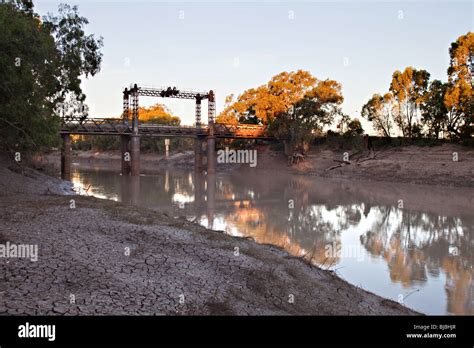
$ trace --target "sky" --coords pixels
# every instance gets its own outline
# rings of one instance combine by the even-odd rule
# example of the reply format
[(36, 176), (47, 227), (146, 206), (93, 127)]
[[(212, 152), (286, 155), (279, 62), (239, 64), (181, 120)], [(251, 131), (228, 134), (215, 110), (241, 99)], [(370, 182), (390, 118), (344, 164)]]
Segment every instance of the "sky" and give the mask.
[[(232, 93), (237, 96), (246, 89), (259, 86), (269, 81), (271, 77), (283, 71), (307, 70), (318, 79), (334, 79), (342, 84), (344, 99), (342, 107), (344, 112), (363, 121), (363, 128), (371, 132), (370, 126), (360, 118), (360, 109), (374, 93), (384, 93), (388, 91), (393, 72), (409, 66), (430, 71), (432, 79), (447, 80), (450, 44), (460, 36), (474, 30), (474, 0), (454, 1), (307, 1), (293, 2), (271, 1), (194, 2), (62, 0), (79, 8), (79, 12), (90, 21), (85, 32), (104, 37), (103, 64), (99, 74), (83, 82), (91, 117), (119, 117), (122, 109), (122, 89), (133, 83), (145, 86), (175, 86), (182, 89), (215, 90), (217, 114), (223, 109), (226, 96)], [(147, 106), (159, 102), (165, 105), (186, 124), (194, 123), (194, 102), (189, 100), (141, 98), (140, 105)], [(34, 7), (39, 14), (56, 13), (59, 2), (48, 0), (37, 0)], [(203, 120), (207, 118), (207, 104), (203, 103)]]

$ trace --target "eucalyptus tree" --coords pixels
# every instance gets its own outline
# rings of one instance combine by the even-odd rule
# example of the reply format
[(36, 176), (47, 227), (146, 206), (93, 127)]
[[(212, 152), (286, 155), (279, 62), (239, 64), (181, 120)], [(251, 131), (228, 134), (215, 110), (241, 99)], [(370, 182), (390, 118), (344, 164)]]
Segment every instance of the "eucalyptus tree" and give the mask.
[(418, 70), (408, 66), (403, 72), (397, 71), (393, 72), (390, 90), (397, 105), (397, 111), (395, 117), (395, 121), (405, 137), (411, 137), (415, 134), (414, 130), (420, 126), (418, 124), (421, 120), (421, 109), (420, 107), (424, 100), (429, 83), (430, 74), (425, 70)]
[(84, 30), (88, 23), (87, 19), (79, 15), (77, 6), (60, 5), (58, 16), (49, 15), (43, 18), (34, 12), (32, 1), (22, 1), (0, 3), (0, 26), (1, 30), (0, 41), (0, 76), (0, 147), (12, 150), (38, 150), (44, 146), (51, 146), (57, 139), (60, 113), (67, 111), (64, 106), (72, 107), (73, 112), (84, 114), (84, 108), (77, 107), (84, 104), (85, 96), (81, 88), (81, 77), (93, 76), (99, 72), (102, 59), (101, 51), (102, 39), (86, 34)]
[(450, 58), (450, 65), (448, 69), (448, 80), (449, 86), (446, 92), (444, 102), (448, 112), (447, 129), (453, 137), (470, 137), (474, 132), (474, 98), (473, 94), (474, 86), (474, 33), (468, 32), (467, 34), (459, 37), (456, 41), (452, 43), (449, 50)]
[(365, 118), (372, 123), (374, 129), (381, 135), (387, 137), (391, 137), (394, 126), (394, 116), (396, 112), (396, 107), (392, 93), (387, 93), (383, 95), (378, 94), (374, 94), (369, 100), (362, 108), (361, 115)]

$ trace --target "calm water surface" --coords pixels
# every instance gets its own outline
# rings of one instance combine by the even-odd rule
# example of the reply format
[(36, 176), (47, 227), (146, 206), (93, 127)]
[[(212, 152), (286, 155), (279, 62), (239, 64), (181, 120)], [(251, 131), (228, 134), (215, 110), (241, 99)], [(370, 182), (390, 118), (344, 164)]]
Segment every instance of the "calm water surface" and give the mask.
[(384, 297), (399, 301), (416, 310), (430, 314), (474, 314), (474, 286), (473, 282), (474, 242), (474, 195), (472, 190), (343, 181), (269, 173), (263, 174), (225, 173), (207, 177), (194, 176), (193, 171), (179, 170), (166, 170), (161, 173), (134, 178), (122, 176), (115, 172), (100, 170), (85, 170), (76, 168), (71, 179), (75, 186), (90, 195), (159, 210), (174, 216), (183, 216), (204, 226), (236, 236), (250, 236), (260, 243), (269, 243), (283, 247), (292, 254), (306, 257), (319, 266), (333, 270), (345, 280)]

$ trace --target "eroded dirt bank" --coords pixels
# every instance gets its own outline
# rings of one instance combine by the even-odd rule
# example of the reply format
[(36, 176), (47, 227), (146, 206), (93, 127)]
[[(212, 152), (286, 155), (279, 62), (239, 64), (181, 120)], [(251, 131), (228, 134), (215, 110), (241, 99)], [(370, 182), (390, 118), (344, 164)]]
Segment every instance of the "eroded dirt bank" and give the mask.
[[(183, 220), (176, 220), (159, 213), (90, 197), (56, 195), (54, 191), (57, 182), (31, 170), (16, 173), (0, 164), (0, 244), (38, 244), (38, 258), (36, 262), (22, 258), (0, 258), (0, 314), (54, 314), (58, 315), (95, 314), (303, 314), (326, 315), (330, 314), (355, 315), (378, 314), (387, 315), (418, 314), (394, 302), (380, 297), (351, 285), (329, 272), (310, 265), (280, 249), (267, 245), (260, 245), (250, 240), (232, 237), (204, 228)], [(71, 208), (71, 199), (74, 199), (75, 208)]]
[[(263, 148), (259, 154), (259, 169), (272, 170), (279, 168), (283, 168), (292, 173), (329, 178), (340, 178), (365, 181), (376, 181), (394, 183), (404, 183), (424, 185), (459, 187), (474, 187), (474, 148), (451, 144), (445, 144), (431, 147), (407, 146), (389, 147), (377, 149), (370, 155), (366, 152), (357, 153), (347, 150), (337, 150), (331, 149), (326, 146), (313, 146), (302, 163), (289, 167), (286, 163), (286, 158), (280, 153), (276, 153)], [(349, 162), (344, 162), (346, 152), (349, 157)]]

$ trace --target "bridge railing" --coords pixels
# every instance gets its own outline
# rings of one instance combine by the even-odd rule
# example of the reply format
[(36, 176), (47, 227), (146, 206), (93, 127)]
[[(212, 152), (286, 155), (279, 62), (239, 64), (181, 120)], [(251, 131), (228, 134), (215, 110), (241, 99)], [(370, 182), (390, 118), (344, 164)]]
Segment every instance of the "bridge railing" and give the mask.
[(258, 125), (238, 124), (240, 125), (220, 124), (218, 123), (214, 125), (215, 133), (216, 135), (232, 137), (245, 138), (253, 138), (257, 137), (266, 138), (272, 137), (268, 134), (267, 127)]
[(139, 125), (139, 134), (154, 136), (153, 135), (161, 136), (159, 135), (180, 136), (208, 135), (208, 127), (201, 127), (197, 128), (194, 126), (173, 126), (158, 124), (147, 123), (143, 123)]
[(120, 118), (87, 118), (85, 119), (77, 117), (71, 117), (67, 118), (61, 118), (61, 133), (88, 134), (124, 134), (131, 133), (131, 126), (126, 123)]
[[(111, 135), (132, 134), (131, 124), (120, 118), (87, 118), (71, 117), (61, 119), (61, 133), (66, 134), (82, 134)], [(172, 126), (153, 123), (141, 123), (138, 128), (139, 134), (146, 136), (205, 136), (209, 134), (209, 126), (204, 126), (199, 127), (191, 126)], [(234, 125), (215, 123), (214, 126), (214, 133), (216, 137), (227, 138), (271, 138), (265, 126), (240, 124)]]

